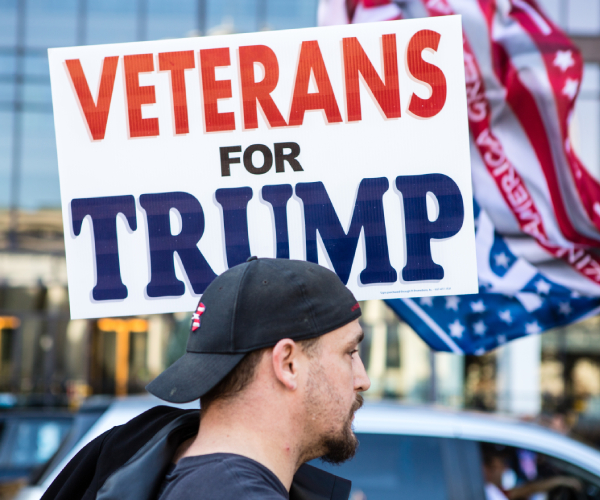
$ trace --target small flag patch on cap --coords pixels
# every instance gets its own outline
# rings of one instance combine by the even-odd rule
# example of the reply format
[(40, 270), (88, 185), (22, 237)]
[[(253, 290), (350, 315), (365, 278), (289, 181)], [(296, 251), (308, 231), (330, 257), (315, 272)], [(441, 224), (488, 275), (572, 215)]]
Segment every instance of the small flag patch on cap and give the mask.
[(201, 316), (204, 312), (206, 308), (204, 304), (200, 301), (197, 308), (195, 313), (193, 313), (191, 331), (194, 332), (201, 326)]

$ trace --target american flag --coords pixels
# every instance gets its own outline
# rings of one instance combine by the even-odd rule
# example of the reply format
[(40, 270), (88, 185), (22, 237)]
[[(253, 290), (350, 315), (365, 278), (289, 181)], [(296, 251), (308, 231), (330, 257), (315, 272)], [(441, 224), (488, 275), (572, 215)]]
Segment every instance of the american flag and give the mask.
[(203, 313), (204, 313), (206, 309), (205, 305), (201, 302), (200, 302), (197, 307), (196, 311), (194, 312), (192, 316), (192, 320), (191, 331), (194, 332), (201, 327), (201, 317)]
[(413, 327), (432, 348), (443, 351), (481, 354), (510, 340), (574, 322), (600, 311), (600, 185), (587, 171), (571, 146), (569, 127), (583, 72), (583, 61), (577, 48), (533, 0), (320, 0), (318, 14), (319, 25), (326, 25), (460, 14), (463, 22), (466, 85), (471, 143), (471, 158), (477, 234), (477, 248), (480, 291), (478, 295), (388, 300), (388, 305)]

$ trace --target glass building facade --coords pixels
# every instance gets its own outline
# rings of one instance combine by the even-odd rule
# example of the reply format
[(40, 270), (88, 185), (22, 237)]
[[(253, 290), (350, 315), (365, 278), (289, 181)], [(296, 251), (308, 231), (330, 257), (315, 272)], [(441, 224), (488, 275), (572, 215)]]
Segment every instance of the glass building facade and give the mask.
[(116, 43), (182, 37), (224, 32), (247, 32), (265, 29), (285, 29), (315, 26), (317, 0), (172, 0), (168, 2), (155, 0), (0, 0), (0, 207), (10, 207), (28, 210), (60, 206), (59, 186), (47, 52), (47, 48), (80, 45)]

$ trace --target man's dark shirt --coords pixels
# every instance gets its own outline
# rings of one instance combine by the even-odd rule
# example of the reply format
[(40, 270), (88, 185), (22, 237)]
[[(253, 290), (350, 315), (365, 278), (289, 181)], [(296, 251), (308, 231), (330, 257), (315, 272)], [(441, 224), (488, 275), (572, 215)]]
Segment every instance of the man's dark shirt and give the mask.
[[(42, 500), (94, 500), (100, 498), (117, 498), (121, 500), (155, 500), (164, 481), (173, 457), (181, 444), (197, 434), (199, 423), (199, 410), (184, 410), (160, 405), (145, 412), (123, 425), (112, 428), (89, 443), (68, 463), (44, 493)], [(304, 463), (295, 474), (290, 491), (290, 500), (349, 500), (351, 482)], [(288, 497), (279, 495), (273, 498), (280, 500)]]
[(190, 499), (217, 500), (288, 500), (289, 496), (287, 491), (276, 475), (264, 466), (249, 458), (234, 454), (224, 453), (181, 458), (177, 465), (165, 478), (159, 500), (186, 500)]

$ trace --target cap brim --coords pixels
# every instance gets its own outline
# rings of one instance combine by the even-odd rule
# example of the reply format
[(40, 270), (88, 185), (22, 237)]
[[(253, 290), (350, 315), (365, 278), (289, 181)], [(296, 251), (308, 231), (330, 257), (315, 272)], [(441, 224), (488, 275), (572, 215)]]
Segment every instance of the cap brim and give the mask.
[(159, 398), (172, 403), (184, 403), (193, 401), (200, 398), (220, 382), (244, 357), (246, 353), (236, 354), (221, 354), (188, 352), (173, 364), (154, 380), (145, 387), (147, 391)]

